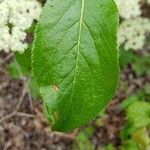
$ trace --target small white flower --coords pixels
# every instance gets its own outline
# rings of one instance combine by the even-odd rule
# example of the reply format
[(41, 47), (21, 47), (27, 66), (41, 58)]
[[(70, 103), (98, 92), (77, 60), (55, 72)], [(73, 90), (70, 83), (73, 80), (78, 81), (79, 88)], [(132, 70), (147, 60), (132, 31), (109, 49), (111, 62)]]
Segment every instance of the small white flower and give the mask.
[(0, 27), (1, 27), (7, 24), (9, 13), (9, 9), (8, 11), (6, 3), (4, 3), (0, 2), (0, 18), (1, 16), (0, 21)]
[(150, 20), (149, 20), (145, 18), (139, 17), (139, 18), (127, 20), (124, 20), (121, 24), (119, 28), (118, 36), (119, 42), (119, 43), (124, 45), (124, 47), (126, 50), (133, 49), (135, 50), (142, 49), (144, 45), (146, 39), (145, 34), (148, 31), (150, 31)]
[(6, 25), (6, 27), (0, 28), (0, 36), (1, 34), (0, 39), (0, 49), (5, 50), (7, 52), (9, 52), (9, 44), (10, 38), (9, 29)]
[(120, 14), (121, 17), (125, 19), (128, 19), (137, 17), (137, 16), (141, 15), (140, 5), (140, 1), (142, 0), (115, 0), (119, 10)]
[(26, 49), (28, 45), (26, 45), (28, 44), (24, 42), (24, 40), (26, 37), (26, 33), (21, 30), (20, 28), (16, 27), (14, 27), (12, 31), (10, 42), (10, 47), (11, 45), (10, 49), (13, 51), (17, 51), (21, 52), (25, 51), (23, 50)]
[(0, 36), (1, 34), (0, 41), (0, 50), (4, 50), (5, 52), (9, 52), (9, 50), (22, 52), (26, 49), (28, 45), (24, 42), (26, 37), (26, 30), (32, 26), (33, 20), (38, 19), (41, 12), (42, 7), (41, 7), (40, 3), (35, 0), (0, 0), (0, 17), (1, 15), (0, 24)]
[[(146, 32), (150, 32), (150, 20), (142, 17), (141, 16), (142, 13), (140, 7), (141, 9), (141, 4), (142, 0), (115, 0), (118, 7), (119, 12), (122, 19), (121, 23), (120, 24), (118, 35), (119, 43), (124, 46), (124, 47), (126, 50), (133, 49), (135, 50), (142, 49), (145, 43), (146, 38), (145, 34)], [(150, 0), (147, 0), (148, 3), (150, 3)]]

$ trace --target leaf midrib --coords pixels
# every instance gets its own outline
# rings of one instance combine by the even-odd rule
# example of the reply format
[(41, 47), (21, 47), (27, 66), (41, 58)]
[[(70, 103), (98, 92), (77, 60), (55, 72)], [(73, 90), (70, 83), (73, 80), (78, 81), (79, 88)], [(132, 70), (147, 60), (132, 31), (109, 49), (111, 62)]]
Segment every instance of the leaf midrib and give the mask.
[(80, 19), (79, 24), (79, 31), (77, 45), (77, 56), (75, 66), (75, 70), (73, 84), (72, 92), (71, 96), (71, 100), (72, 102), (72, 97), (75, 83), (76, 81), (76, 77), (78, 65), (79, 57), (80, 50), (81, 36), (82, 28), (83, 18), (84, 8), (85, 0), (82, 0), (81, 5)]
[(82, 28), (83, 18), (84, 10), (85, 0), (82, 0), (81, 5), (80, 19), (79, 22), (79, 31), (77, 45), (77, 56), (75, 66), (74, 78), (73, 83), (71, 94), (70, 101), (70, 105), (72, 102), (72, 98), (75, 84), (76, 80), (77, 69), (78, 67), (79, 56), (80, 50), (81, 36)]

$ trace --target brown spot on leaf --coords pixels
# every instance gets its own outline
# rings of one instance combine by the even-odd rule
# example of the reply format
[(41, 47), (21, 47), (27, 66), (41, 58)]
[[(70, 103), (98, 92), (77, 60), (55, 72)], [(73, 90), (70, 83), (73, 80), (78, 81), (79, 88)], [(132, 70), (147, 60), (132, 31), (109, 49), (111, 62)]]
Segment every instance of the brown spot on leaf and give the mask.
[(57, 93), (59, 91), (59, 87), (56, 85), (52, 85), (52, 87)]

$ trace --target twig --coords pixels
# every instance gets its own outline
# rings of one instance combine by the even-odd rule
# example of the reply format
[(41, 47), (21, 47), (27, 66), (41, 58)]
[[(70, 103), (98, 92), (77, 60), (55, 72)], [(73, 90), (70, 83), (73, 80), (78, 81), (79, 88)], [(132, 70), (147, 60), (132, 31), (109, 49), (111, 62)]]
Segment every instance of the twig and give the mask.
[(31, 80), (31, 78), (28, 78), (28, 80), (25, 78), (23, 78), (24, 83), (26, 88), (26, 92), (28, 95), (29, 100), (28, 98), (29, 101), (30, 109), (33, 114), (33, 112), (34, 110), (32, 101), (32, 97), (30, 93), (29, 87), (29, 83)]
[(68, 133), (68, 134), (61, 132), (55, 132), (54, 131), (55, 135), (57, 135), (63, 138), (67, 139), (74, 140), (78, 132), (78, 129), (75, 129), (72, 133)]
[[(25, 82), (25, 79), (23, 79), (25, 84), (27, 84), (25, 86), (27, 87), (27, 91), (29, 99), (28, 98), (29, 101), (30, 109), (33, 114), (33, 108), (32, 99), (29, 88), (28, 89), (29, 85), (30, 80), (31, 82), (31, 77), (30, 79), (29, 77), (27, 82)], [(21, 70), (19, 65), (15, 57), (14, 60), (15, 61), (16, 67), (18, 70), (20, 77), (21, 78), (24, 76), (20, 70)]]
[(27, 87), (25, 83), (26, 80), (24, 79), (23, 78), (24, 82), (24, 87), (21, 95), (19, 99), (18, 103), (16, 107), (12, 113), (0, 119), (0, 123), (2, 123), (4, 121), (9, 119), (17, 114), (20, 107), (24, 99), (24, 97), (27, 92)]
[(47, 119), (45, 118), (42, 112), (40, 112), (36, 107), (34, 110), (36, 114), (36, 116), (42, 120), (43, 122), (47, 122), (48, 123)]
[(26, 113), (18, 112), (15, 114), (18, 116), (30, 118), (32, 118), (36, 116), (31, 114)]
[[(29, 100), (28, 98), (29, 101), (30, 109), (33, 114), (33, 112), (34, 110), (32, 101), (32, 97), (28, 88), (28, 96)], [(27, 84), (27, 86), (28, 86), (28, 85)]]
[(10, 114), (6, 116), (1, 119), (0, 118), (0, 123), (4, 122), (4, 121), (9, 119), (13, 117), (16, 113), (15, 111)]
[[(27, 86), (25, 85), (25, 87), (24, 87), (21, 96), (17, 105), (17, 107), (16, 107), (15, 111), (18, 111), (23, 101), (25, 94), (27, 93)], [(24, 83), (25, 84), (25, 83)]]

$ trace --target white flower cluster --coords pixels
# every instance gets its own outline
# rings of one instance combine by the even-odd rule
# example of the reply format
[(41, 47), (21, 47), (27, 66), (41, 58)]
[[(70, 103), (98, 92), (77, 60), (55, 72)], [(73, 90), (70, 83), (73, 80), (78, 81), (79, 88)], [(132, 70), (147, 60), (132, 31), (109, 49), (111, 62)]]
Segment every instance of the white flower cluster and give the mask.
[(140, 17), (135, 19), (130, 19), (122, 22), (122, 24), (120, 26), (118, 36), (119, 34), (119, 43), (123, 44), (125, 49), (127, 50), (131, 49), (138, 50), (138, 49), (142, 49), (145, 42), (145, 33), (149, 31), (150, 31), (150, 20), (149, 20), (145, 18)]
[[(150, 32), (150, 20), (147, 18), (141, 17), (141, 12), (142, 14), (140, 7), (140, 2), (143, 0), (115, 0), (119, 10), (120, 14), (120, 15), (123, 20), (120, 25), (118, 35), (119, 42), (122, 46), (123, 45), (126, 50), (133, 49), (135, 50), (142, 49), (145, 43), (146, 38), (145, 33)], [(148, 0), (149, 3), (150, 0)]]
[(140, 5), (140, 1), (142, 0), (116, 0), (117, 5), (119, 10), (120, 16), (125, 19), (128, 19), (136, 17), (140, 15), (141, 15)]
[(26, 35), (26, 30), (31, 27), (32, 24), (34, 19), (38, 19), (41, 12), (42, 7), (41, 7), (40, 3), (35, 0), (0, 0), (0, 36), (0, 50), (4, 50), (5, 52), (9, 52), (10, 50), (15, 51), (24, 52), (28, 45), (29, 44), (25, 43)]

